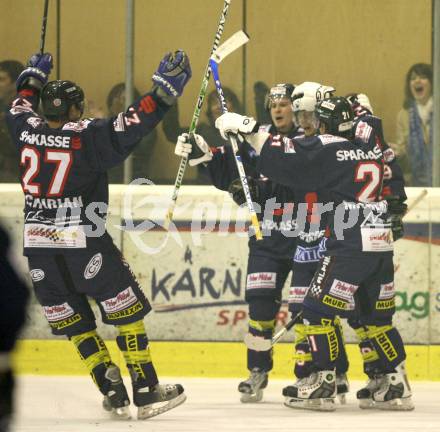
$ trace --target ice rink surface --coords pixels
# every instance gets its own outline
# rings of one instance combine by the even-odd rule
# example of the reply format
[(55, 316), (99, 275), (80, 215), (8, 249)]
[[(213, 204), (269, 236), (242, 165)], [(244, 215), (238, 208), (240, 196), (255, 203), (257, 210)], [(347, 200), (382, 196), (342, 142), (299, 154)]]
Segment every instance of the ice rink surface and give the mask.
[[(283, 406), (282, 388), (289, 383), (278, 380), (270, 381), (262, 402), (255, 404), (241, 404), (236, 387), (240, 379), (211, 379), (207, 378), (163, 379), (161, 383), (172, 383), (179, 382), (183, 384), (188, 398), (184, 404), (169, 412), (145, 421), (116, 421), (109, 418), (107, 413), (101, 409), (101, 397), (89, 377), (58, 377), (24, 376), (18, 378), (18, 386), (17, 400), (18, 410), (13, 432), (25, 431), (40, 432), (82, 432), (97, 431), (108, 432), (137, 431), (160, 432), (226, 431), (231, 432), (252, 431), (279, 432), (283, 431), (314, 432), (340, 431), (349, 432), (407, 432), (440, 431), (440, 382), (413, 382), (413, 400), (417, 409), (411, 412), (399, 412), (367, 411), (358, 409), (354, 392), (364, 384), (360, 382), (351, 383), (352, 390), (348, 396), (347, 404), (330, 413), (295, 410)], [(132, 413), (136, 414), (133, 406)]]

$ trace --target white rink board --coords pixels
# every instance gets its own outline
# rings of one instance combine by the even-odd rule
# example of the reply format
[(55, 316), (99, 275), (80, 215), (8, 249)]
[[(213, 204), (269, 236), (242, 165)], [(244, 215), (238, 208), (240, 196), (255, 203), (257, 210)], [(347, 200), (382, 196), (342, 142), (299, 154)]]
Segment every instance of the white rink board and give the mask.
[[(124, 232), (118, 228), (122, 219), (132, 218), (136, 225), (149, 219), (161, 220), (165, 212), (172, 188), (167, 186), (139, 186), (127, 194), (124, 187), (112, 185), (110, 196), (110, 213), (107, 226), (116, 243), (122, 250), (155, 310), (146, 319), (149, 336), (155, 340), (241, 341), (246, 331), (246, 306), (243, 300), (244, 295), (247, 259), (247, 239), (242, 227), (247, 216), (246, 209), (238, 209), (227, 194), (208, 186), (185, 186), (181, 188), (174, 220), (179, 230), (168, 233), (161, 230), (142, 229), (138, 231), (131, 228)], [(436, 281), (440, 280), (440, 233), (440, 190), (430, 188), (428, 196), (406, 217), (406, 238), (396, 242), (395, 254), (397, 301), (398, 311), (395, 321), (406, 343), (440, 343), (440, 286)], [(20, 268), (26, 270), (26, 260), (21, 256), (22, 194), (16, 185), (5, 185), (0, 196), (0, 216), (15, 240), (14, 259)], [(50, 331), (38, 305), (33, 303), (30, 309), (30, 322), (24, 334), (25, 338), (52, 338)], [(238, 232), (212, 231), (213, 221), (220, 221), (222, 227), (237, 225)], [(111, 327), (99, 325), (103, 337), (113, 337), (114, 331)], [(421, 190), (414, 188), (408, 188), (409, 203)], [(348, 341), (355, 341), (354, 335), (350, 330), (346, 332)], [(282, 298), (287, 299), (289, 277)], [(285, 305), (279, 319), (287, 319)]]

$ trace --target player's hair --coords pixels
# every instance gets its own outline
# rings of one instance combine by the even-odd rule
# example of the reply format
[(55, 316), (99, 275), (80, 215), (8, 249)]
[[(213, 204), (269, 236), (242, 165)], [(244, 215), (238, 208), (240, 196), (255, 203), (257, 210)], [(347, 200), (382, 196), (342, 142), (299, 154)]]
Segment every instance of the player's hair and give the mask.
[[(117, 97), (123, 92), (125, 92), (125, 83), (121, 82), (121, 83), (116, 84), (112, 87), (107, 96), (106, 103), (107, 107), (109, 111), (113, 100)], [(139, 91), (134, 87), (133, 90), (133, 97), (136, 101), (141, 96)]]
[(406, 109), (410, 108), (411, 105), (414, 100), (414, 98), (411, 92), (410, 85), (411, 78), (412, 72), (420, 76), (425, 77), (429, 80), (432, 87), (433, 81), (433, 74), (432, 65), (424, 63), (418, 63), (411, 66), (406, 75), (404, 92), (405, 98), (403, 104), (403, 108)]
[[(237, 96), (234, 91), (227, 87), (222, 87), (223, 92), (225, 99), (231, 103), (233, 112), (240, 113), (242, 112), (242, 107), (240, 102)], [(207, 109), (206, 114), (209, 122), (213, 124), (215, 120), (212, 113), (211, 106), (218, 98), (217, 91), (213, 90), (208, 94), (207, 101)]]
[(15, 82), (20, 74), (24, 69), (24, 65), (20, 62), (15, 60), (5, 60), (0, 62), (0, 71), (2, 71), (6, 72), (9, 76), (12, 82), (16, 83)]

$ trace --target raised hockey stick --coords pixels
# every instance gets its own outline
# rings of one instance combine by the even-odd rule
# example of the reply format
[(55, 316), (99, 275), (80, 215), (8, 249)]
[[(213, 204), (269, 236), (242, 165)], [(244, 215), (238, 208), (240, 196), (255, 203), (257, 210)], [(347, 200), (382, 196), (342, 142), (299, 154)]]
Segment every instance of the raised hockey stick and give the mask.
[(43, 17), (42, 24), (41, 34), (40, 43), (40, 54), (43, 54), (44, 52), (45, 41), (48, 12), (48, 8), (49, 0), (45, 0)]
[(270, 350), (273, 346), (275, 344), (281, 339), (283, 335), (293, 327), (302, 313), (302, 311), (297, 314), (284, 326), (270, 339), (265, 339), (262, 337), (257, 336), (247, 333), (244, 339), (244, 342), (249, 349), (256, 351), (266, 351)]
[[(239, 151), (236, 136), (230, 134), (229, 138), (233, 151), (236, 164), (246, 200), (251, 219), (251, 222), (255, 232), (256, 239), (259, 240), (263, 239), (259, 223), (254, 207), (246, 175), (241, 158), (237, 151)], [(211, 69), (219, 98), (223, 113), (229, 112), (228, 111), (225, 98), (219, 78), (218, 65), (212, 56), (210, 60)]]
[[(182, 183), (187, 164), (188, 158), (182, 157), (178, 170), (170, 203), (164, 222), (164, 228), (168, 229), (172, 219), (177, 200), (180, 187)], [(207, 89), (211, 72), (209, 62), (209, 60), (204, 73), (204, 74), (200, 91), (197, 100), (190, 126), (188, 133), (191, 135), (195, 133), (196, 128)], [(224, 2), (220, 18), (211, 51), (210, 56), (215, 52), (218, 47), (221, 36), (222, 35), (227, 14), (231, 1), (232, 0), (224, 0)]]

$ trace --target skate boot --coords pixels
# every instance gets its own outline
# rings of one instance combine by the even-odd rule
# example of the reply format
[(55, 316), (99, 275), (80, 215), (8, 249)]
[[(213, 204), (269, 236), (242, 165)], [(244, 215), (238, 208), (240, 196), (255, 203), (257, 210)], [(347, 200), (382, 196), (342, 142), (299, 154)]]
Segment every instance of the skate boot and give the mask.
[(133, 395), (134, 403), (138, 408), (138, 419), (147, 419), (163, 413), (172, 409), (182, 404), (186, 400), (186, 396), (184, 393), (184, 389), (180, 384), (170, 385), (164, 385), (156, 384), (155, 386), (139, 388), (134, 387), (134, 391)]
[(336, 385), (336, 373), (332, 370), (314, 372), (308, 377), (300, 379), (292, 385), (284, 388), (282, 393), (285, 398), (284, 405), (291, 408), (300, 409), (305, 409), (321, 411), (335, 411)]
[(240, 402), (245, 403), (253, 403), (261, 401), (263, 396), (263, 389), (267, 387), (268, 383), (268, 374), (266, 371), (255, 368), (251, 370), (250, 375), (248, 379), (239, 383), (238, 390), (241, 394)]
[(129, 408), (130, 401), (121, 376), (119, 368), (115, 365), (110, 365), (105, 373), (105, 377), (109, 382), (109, 389), (104, 396), (103, 407), (106, 411), (111, 412), (113, 417), (117, 419), (127, 420), (131, 418), (131, 414)]
[(347, 404), (346, 403), (346, 395), (349, 391), (349, 384), (347, 376), (344, 372), (343, 374), (336, 374), (336, 379), (337, 397), (341, 405)]
[(370, 376), (368, 380), (366, 386), (361, 389), (357, 392), (356, 396), (359, 401), (359, 407), (362, 409), (370, 409), (375, 408), (375, 403), (373, 399), (373, 394), (378, 391), (381, 386), (382, 382), (384, 379), (384, 374), (378, 374)]
[(411, 391), (403, 363), (401, 363), (395, 368), (395, 372), (385, 374), (382, 381), (379, 389), (373, 393), (373, 397), (375, 408), (383, 410), (391, 410), (406, 411), (413, 410), (414, 406), (411, 397)]

